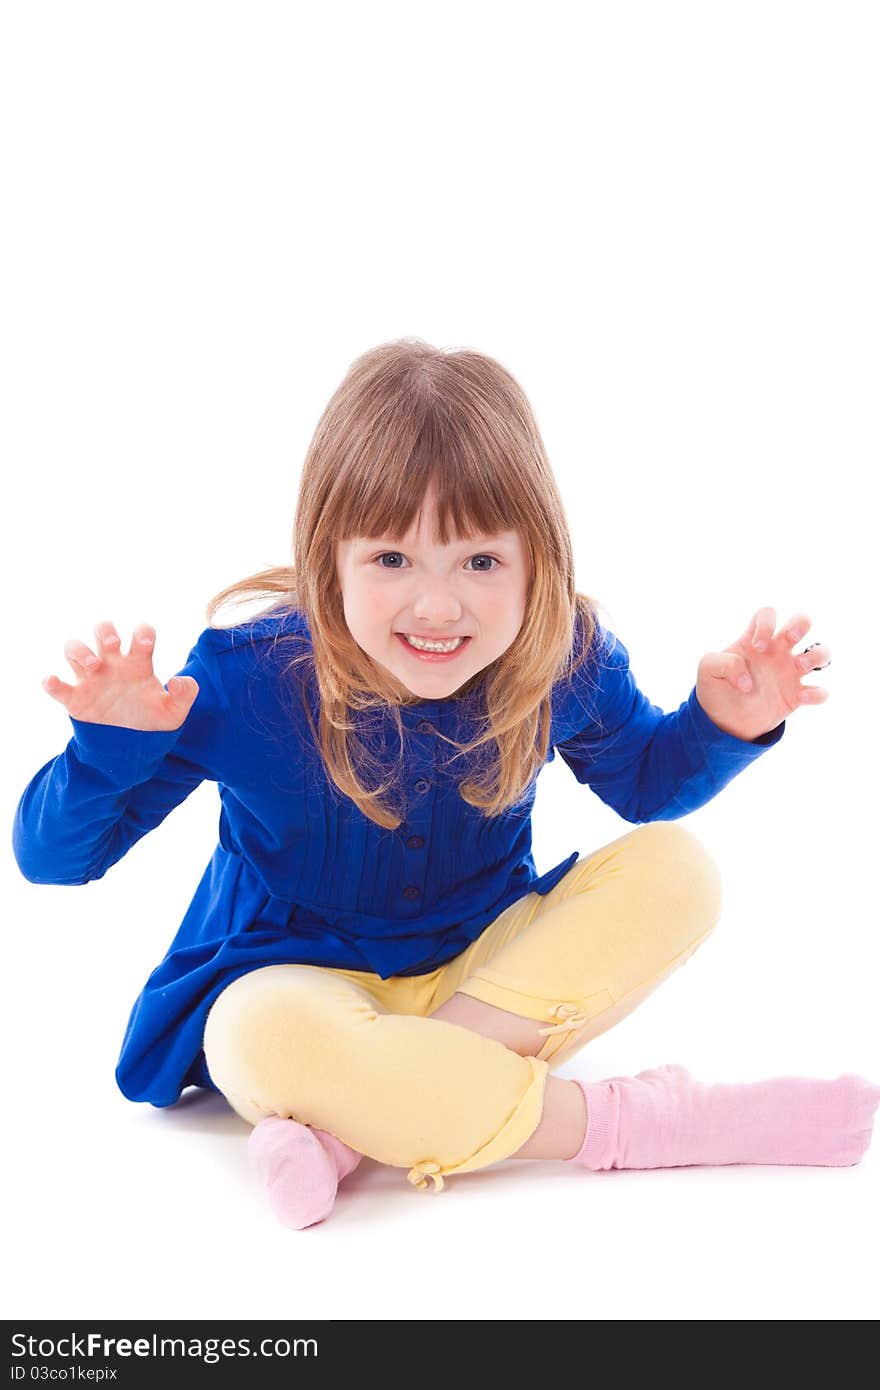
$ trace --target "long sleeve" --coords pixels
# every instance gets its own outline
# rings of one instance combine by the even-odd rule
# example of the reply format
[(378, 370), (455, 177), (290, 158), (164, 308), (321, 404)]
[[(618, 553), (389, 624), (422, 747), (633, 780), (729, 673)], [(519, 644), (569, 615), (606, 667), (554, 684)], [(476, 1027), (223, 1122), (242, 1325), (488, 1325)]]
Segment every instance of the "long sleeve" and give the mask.
[(586, 703), (581, 692), (580, 709), (588, 716), (582, 729), (558, 742), (556, 748), (580, 782), (588, 784), (597, 795), (630, 823), (677, 819), (707, 803), (737, 775), (782, 738), (785, 721), (755, 741), (742, 740), (717, 727), (698, 702), (695, 687), (676, 712), (666, 713), (651, 703), (638, 686), (630, 668), (629, 654), (622, 641), (603, 627), (598, 633), (599, 671), (591, 660), (584, 679), (589, 682), (590, 698)]
[(77, 885), (101, 878), (139, 839), (156, 826), (204, 780), (210, 777), (226, 702), (211, 644), (211, 629), (206, 629), (190, 652), (186, 663), (177, 674), (194, 676), (200, 690), (182, 726), (172, 732), (142, 731), (117, 726), (81, 721), (69, 716), (74, 731), (65, 749), (35, 774), (22, 794), (15, 812), (12, 834), (13, 851), (22, 874), (32, 883)]

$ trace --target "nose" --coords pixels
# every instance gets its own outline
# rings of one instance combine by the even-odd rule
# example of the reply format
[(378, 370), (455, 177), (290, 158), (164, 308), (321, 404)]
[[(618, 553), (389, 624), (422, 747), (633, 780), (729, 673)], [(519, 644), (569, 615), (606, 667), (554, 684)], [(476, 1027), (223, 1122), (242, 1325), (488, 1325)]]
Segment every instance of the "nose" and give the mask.
[(433, 582), (429, 581), (424, 583), (413, 606), (414, 617), (418, 622), (439, 627), (445, 623), (455, 623), (460, 621), (462, 611), (461, 606), (451, 586), (444, 581), (439, 579)]

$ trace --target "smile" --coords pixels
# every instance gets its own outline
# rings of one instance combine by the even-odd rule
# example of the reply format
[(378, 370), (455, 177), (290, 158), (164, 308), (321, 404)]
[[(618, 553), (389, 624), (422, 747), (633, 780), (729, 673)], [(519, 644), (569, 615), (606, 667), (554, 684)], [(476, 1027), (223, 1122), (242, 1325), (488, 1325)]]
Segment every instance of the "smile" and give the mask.
[(449, 640), (445, 642), (439, 641), (430, 641), (412, 637), (407, 634), (397, 633), (396, 635), (403, 645), (412, 655), (421, 660), (444, 661), (454, 658), (467, 644), (471, 640), (469, 636)]

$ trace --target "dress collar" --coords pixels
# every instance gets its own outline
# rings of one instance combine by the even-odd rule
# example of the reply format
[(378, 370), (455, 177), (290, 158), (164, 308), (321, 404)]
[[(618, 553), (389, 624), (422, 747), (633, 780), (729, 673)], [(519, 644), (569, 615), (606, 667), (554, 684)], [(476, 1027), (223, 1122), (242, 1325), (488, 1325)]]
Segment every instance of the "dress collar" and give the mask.
[(480, 686), (476, 686), (463, 696), (455, 696), (441, 700), (421, 700), (399, 706), (401, 717), (406, 724), (416, 724), (425, 721), (441, 724), (449, 722), (453, 723), (461, 716), (468, 718), (473, 716), (477, 709), (482, 691)]
[(399, 705), (401, 715), (405, 717), (423, 718), (427, 716), (435, 716), (443, 706), (452, 702), (442, 701), (419, 700), (414, 702)]

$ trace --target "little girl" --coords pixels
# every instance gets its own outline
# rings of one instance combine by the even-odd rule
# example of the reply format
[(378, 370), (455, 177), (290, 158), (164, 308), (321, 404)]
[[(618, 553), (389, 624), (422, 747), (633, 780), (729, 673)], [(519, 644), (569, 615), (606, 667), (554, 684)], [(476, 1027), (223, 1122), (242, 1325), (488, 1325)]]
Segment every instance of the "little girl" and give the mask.
[[(166, 689), (153, 672), (154, 629), (141, 624), (125, 653), (112, 622), (97, 624), (95, 651), (76, 639), (64, 644), (75, 685), (48, 676), (43, 687), (68, 710), (74, 732), (66, 748), (31, 779), (17, 807), (12, 838), (19, 869), (33, 883), (80, 884), (99, 878), (206, 778), (219, 786), (219, 841), (176, 936), (133, 1006), (115, 1076), (128, 1099), (172, 1106), (187, 1085), (217, 1090), (252, 1128), (248, 1150), (280, 1220), (301, 1229), (329, 1215), (340, 1179), (364, 1156), (400, 1167), (418, 1189), (511, 1158), (554, 1158), (588, 1171), (716, 1163), (854, 1165), (868, 1148), (880, 1088), (857, 1075), (704, 1085), (678, 1065), (589, 1082), (554, 1076), (556, 1066), (627, 1015), (704, 941), (720, 918), (720, 872), (695, 835), (677, 823), (783, 738), (786, 716), (828, 694), (800, 680), (829, 661), (827, 648), (795, 653), (811, 622), (799, 615), (777, 632), (774, 610), (762, 607), (737, 642), (700, 660), (695, 686), (676, 712), (665, 714), (638, 689), (624, 644), (599, 622), (594, 601), (575, 591), (571, 543), (560, 498), (528, 400), (502, 365), (473, 351), (443, 352), (412, 339), (369, 350), (353, 364), (322, 415), (303, 466), (291, 566), (269, 570), (222, 591), (208, 607), (208, 622), (227, 597), (275, 596), (275, 604), (247, 623), (205, 629)], [(531, 854), (530, 818), (538, 772), (558, 751), (576, 777), (636, 828), (583, 857), (577, 849), (541, 876)]]

